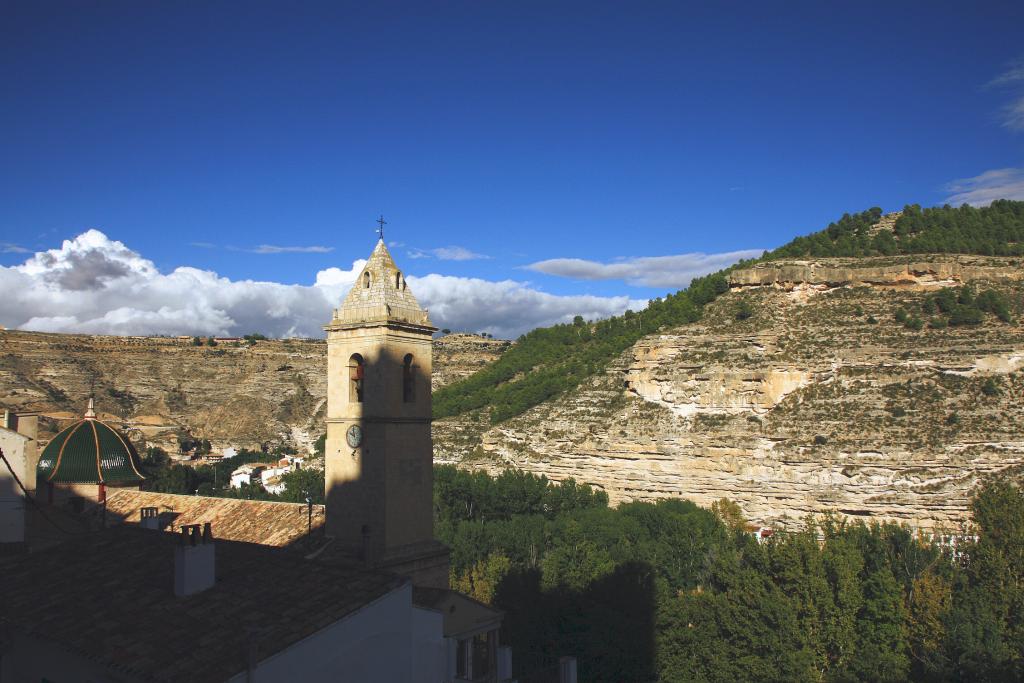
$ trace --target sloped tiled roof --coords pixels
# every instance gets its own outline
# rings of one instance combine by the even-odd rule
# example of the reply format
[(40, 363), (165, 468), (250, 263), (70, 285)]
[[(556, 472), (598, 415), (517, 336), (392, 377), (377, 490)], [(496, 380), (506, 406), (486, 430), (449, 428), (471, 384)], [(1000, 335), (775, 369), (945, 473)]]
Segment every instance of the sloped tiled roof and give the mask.
[[(216, 583), (211, 589), (182, 599), (173, 595), (173, 548), (177, 535), (123, 526), (77, 537), (42, 552), (0, 559), (0, 604), (4, 604), (4, 617), (23, 634), (48, 641), (56, 647), (90, 659), (113, 671), (147, 682), (190, 681), (200, 683), (224, 681), (246, 669), (250, 634), (254, 632), (260, 660), (283, 650), (404, 585), (408, 581), (385, 572), (367, 570), (357, 565), (322, 565), (280, 549), (223, 540), (216, 540)], [(75, 580), (68, 580), (68, 567), (74, 567)]]
[(417, 606), (441, 612), (443, 616), (443, 632), (445, 637), (465, 637), (496, 628), (500, 626), (504, 613), (456, 591), (449, 589), (413, 586), (413, 603)]
[(378, 321), (396, 321), (422, 326), (432, 326), (426, 311), (421, 307), (405, 281), (405, 277), (395, 263), (382, 240), (377, 244), (352, 288), (339, 309), (335, 310), (333, 323), (351, 324)]
[[(308, 508), (306, 504), (181, 495), (131, 490), (119, 490), (107, 496), (107, 515), (119, 517), (125, 522), (138, 524), (140, 517), (140, 508), (156, 506), (162, 525), (176, 531), (181, 525), (211, 523), (217, 538), (281, 547), (290, 545), (306, 536), (308, 528)], [(315, 533), (324, 525), (324, 505), (313, 505), (312, 529)]]

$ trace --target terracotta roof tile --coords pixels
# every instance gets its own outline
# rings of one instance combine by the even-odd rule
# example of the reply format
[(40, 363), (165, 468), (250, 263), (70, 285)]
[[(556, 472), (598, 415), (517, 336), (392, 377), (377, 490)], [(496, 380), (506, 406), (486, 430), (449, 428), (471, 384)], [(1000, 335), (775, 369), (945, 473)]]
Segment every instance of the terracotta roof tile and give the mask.
[[(181, 495), (129, 490), (119, 490), (108, 495), (107, 502), (108, 519), (112, 516), (119, 517), (125, 522), (138, 524), (142, 507), (156, 507), (163, 526), (175, 531), (183, 525), (211, 522), (216, 538), (281, 547), (288, 546), (305, 537), (308, 531), (308, 508), (306, 504)], [(324, 505), (313, 505), (312, 529), (315, 533), (324, 523)]]
[[(224, 681), (246, 669), (249, 633), (257, 627), (260, 660), (280, 651), (407, 583), (404, 578), (354, 565), (324, 565), (280, 549), (220, 539), (216, 541), (216, 583), (211, 589), (182, 599), (173, 594), (173, 549), (177, 535), (124, 526), (78, 537), (42, 552), (0, 559), (0, 600), (7, 619), (18, 624), (20, 631), (97, 662), (114, 671), (127, 672), (145, 681)], [(68, 569), (74, 567), (74, 580), (68, 580)]]

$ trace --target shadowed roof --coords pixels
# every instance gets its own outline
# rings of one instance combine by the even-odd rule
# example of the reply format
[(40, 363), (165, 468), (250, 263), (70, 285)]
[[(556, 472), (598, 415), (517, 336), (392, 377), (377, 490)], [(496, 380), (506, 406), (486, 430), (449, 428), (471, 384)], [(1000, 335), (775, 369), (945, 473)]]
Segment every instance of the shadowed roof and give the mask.
[(443, 633), (445, 637), (464, 638), (500, 627), (504, 613), (456, 591), (449, 589), (413, 586), (413, 602), (416, 606), (437, 611), (443, 614)]
[[(218, 538), (281, 547), (289, 545), (307, 535), (309, 509), (306, 504), (182, 495), (132, 490), (119, 490), (107, 495), (107, 513), (122, 518), (125, 522), (138, 524), (142, 507), (156, 507), (163, 526), (176, 531), (181, 525), (211, 523)], [(324, 505), (312, 505), (312, 529), (315, 533), (324, 525)]]
[[(178, 542), (175, 534), (124, 526), (76, 537), (56, 547), (33, 554), (0, 559), (0, 604), (4, 604), (4, 617), (18, 627), (17, 633), (39, 638), (115, 671), (146, 681), (222, 682), (246, 669), (250, 635), (255, 629), (260, 660), (283, 650), (406, 584), (407, 580), (385, 572), (368, 570), (356, 565), (323, 565), (280, 549), (222, 540), (216, 540), (216, 584), (210, 589), (182, 599), (173, 595), (173, 546)], [(74, 567), (74, 580), (68, 580), (68, 567)]]

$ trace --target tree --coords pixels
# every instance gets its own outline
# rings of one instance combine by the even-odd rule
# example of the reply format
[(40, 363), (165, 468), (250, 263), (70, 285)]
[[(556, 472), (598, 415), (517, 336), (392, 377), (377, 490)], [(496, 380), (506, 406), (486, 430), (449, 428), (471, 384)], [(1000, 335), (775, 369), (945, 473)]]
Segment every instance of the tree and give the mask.
[(711, 512), (728, 527), (735, 530), (743, 530), (746, 524), (746, 520), (739, 505), (733, 501), (723, 498), (711, 504)]
[(284, 474), (281, 478), (286, 488), (280, 495), (280, 499), (289, 502), (306, 502), (307, 495), (313, 504), (323, 504), (325, 500), (325, 480), (323, 470), (315, 469), (299, 469)]
[(955, 581), (947, 630), (950, 635), (949, 646), (954, 671), (958, 678), (966, 680), (1021, 680), (1024, 676), (1024, 625), (1021, 620), (1024, 613), (1024, 495), (1017, 486), (1005, 480), (994, 480), (979, 490), (970, 504), (979, 539), (973, 544), (963, 543), (962, 551), (970, 559)]
[(999, 395), (1002, 393), (996, 379), (992, 377), (987, 377), (981, 386), (981, 393), (988, 397), (994, 397)]
[(486, 604), (492, 604), (496, 590), (511, 568), (511, 563), (508, 557), (500, 553), (489, 553), (486, 558), (478, 562), (467, 572), (463, 574), (452, 572), (453, 576), (451, 583), (454, 589), (464, 593)]
[(907, 635), (912, 661), (912, 678), (916, 680), (942, 680), (948, 677), (950, 663), (946, 645), (948, 637), (947, 625), (952, 601), (952, 584), (948, 578), (932, 570), (914, 579), (907, 601)]

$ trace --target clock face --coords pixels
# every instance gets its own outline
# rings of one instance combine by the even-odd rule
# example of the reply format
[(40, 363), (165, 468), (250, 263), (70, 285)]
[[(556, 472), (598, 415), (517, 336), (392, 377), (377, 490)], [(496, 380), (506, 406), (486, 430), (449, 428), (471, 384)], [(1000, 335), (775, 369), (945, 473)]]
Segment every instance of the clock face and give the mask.
[(352, 425), (347, 431), (346, 436), (346, 441), (351, 448), (357, 448), (361, 443), (363, 434), (360, 426), (356, 425)]

